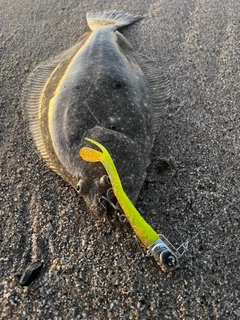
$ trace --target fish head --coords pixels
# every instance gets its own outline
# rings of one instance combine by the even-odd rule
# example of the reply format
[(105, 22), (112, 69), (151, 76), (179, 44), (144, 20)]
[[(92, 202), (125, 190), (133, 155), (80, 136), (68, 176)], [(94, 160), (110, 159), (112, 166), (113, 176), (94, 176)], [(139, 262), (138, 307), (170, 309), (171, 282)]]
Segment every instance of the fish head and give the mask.
[(110, 213), (112, 209), (111, 203), (115, 203), (116, 201), (113, 192), (109, 192), (111, 189), (111, 183), (104, 168), (101, 163), (94, 163), (84, 162), (81, 167), (81, 175), (75, 187), (78, 194), (83, 197), (86, 203), (89, 208), (94, 214), (98, 216), (102, 216)]
[[(133, 203), (136, 202), (139, 193), (145, 177), (145, 170), (148, 157), (148, 153), (142, 144), (140, 146), (123, 134), (100, 126), (96, 126), (88, 131), (84, 136), (81, 142), (81, 147), (86, 147), (86, 146), (100, 150), (95, 146), (85, 140), (85, 136), (98, 142), (106, 148), (110, 154), (116, 167), (125, 191)], [(110, 214), (117, 204), (117, 201), (114, 195), (111, 191), (112, 186), (105, 169), (101, 162), (89, 162), (82, 159), (81, 160), (79, 179), (75, 188), (80, 195), (84, 198), (91, 211), (98, 215), (101, 215), (105, 213)]]

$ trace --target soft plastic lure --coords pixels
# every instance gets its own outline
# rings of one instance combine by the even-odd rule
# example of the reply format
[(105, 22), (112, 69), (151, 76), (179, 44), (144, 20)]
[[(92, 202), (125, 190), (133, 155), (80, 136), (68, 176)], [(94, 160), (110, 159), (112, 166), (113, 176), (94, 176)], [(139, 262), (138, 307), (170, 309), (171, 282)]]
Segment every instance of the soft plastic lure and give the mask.
[[(87, 141), (92, 143), (99, 147), (102, 152), (96, 150), (91, 148), (85, 147), (81, 149), (79, 153), (82, 158), (87, 161), (92, 162), (101, 162), (106, 170), (112, 185), (113, 191), (125, 215), (132, 227), (136, 234), (143, 244), (149, 251), (154, 257), (161, 267), (163, 271), (170, 271), (176, 269), (179, 265), (178, 258), (182, 255), (171, 244), (165, 237), (161, 236), (164, 240), (164, 242), (153, 228), (147, 223), (137, 210), (124, 191), (117, 170), (109, 153), (101, 144), (89, 138), (86, 138)], [(172, 249), (168, 248), (172, 246)]]

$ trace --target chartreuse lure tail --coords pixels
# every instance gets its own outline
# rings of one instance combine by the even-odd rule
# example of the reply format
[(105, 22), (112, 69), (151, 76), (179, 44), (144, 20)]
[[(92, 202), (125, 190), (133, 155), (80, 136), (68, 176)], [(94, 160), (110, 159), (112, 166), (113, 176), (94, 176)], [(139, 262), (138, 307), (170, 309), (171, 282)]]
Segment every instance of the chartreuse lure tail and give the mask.
[[(99, 143), (91, 139), (86, 138), (87, 141), (92, 143), (99, 147), (102, 152), (96, 150), (91, 148), (85, 147), (81, 149), (79, 153), (82, 158), (87, 161), (92, 162), (96, 162), (100, 161), (102, 163), (106, 170), (112, 185), (113, 191), (125, 215), (132, 227), (136, 234), (143, 244), (151, 253), (153, 255), (164, 271), (169, 271), (174, 269), (179, 266), (178, 261), (178, 252), (175, 253), (168, 247), (172, 245), (164, 238), (165, 242), (161, 239), (154, 229), (146, 222), (134, 206), (124, 191), (116, 168), (110, 155), (106, 148)], [(164, 243), (167, 242), (168, 244)]]

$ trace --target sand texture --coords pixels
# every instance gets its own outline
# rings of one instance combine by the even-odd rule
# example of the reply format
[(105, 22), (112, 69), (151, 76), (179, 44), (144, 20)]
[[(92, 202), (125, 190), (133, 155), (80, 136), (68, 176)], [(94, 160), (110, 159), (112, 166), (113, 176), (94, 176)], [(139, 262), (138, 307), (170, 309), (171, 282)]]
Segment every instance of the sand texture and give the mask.
[[(106, 1), (36, 0), (0, 0), (0, 246), (0, 319), (7, 319), (161, 319), (194, 319), (231, 320), (240, 318), (239, 288), (240, 284), (239, 238), (240, 154), (240, 118), (239, 113), (240, 91), (240, 31), (239, 22), (240, 0), (146, 0)], [(168, 111), (161, 119), (159, 132), (151, 156), (151, 161), (137, 205), (145, 219), (158, 231), (164, 234), (177, 246), (190, 238), (189, 249), (181, 261), (181, 268), (168, 275), (164, 274), (154, 260), (146, 256), (146, 251), (136, 239), (130, 228), (95, 217), (70, 186), (48, 168), (37, 151), (25, 120), (21, 104), (21, 92), (28, 75), (38, 64), (72, 46), (88, 28), (85, 17), (87, 11), (102, 11), (114, 9), (142, 15), (143, 19), (121, 31), (137, 51), (160, 61), (169, 75), (172, 87), (172, 97)], [(28, 265), (38, 258), (44, 263), (39, 275), (28, 288), (20, 286), (20, 277)]]

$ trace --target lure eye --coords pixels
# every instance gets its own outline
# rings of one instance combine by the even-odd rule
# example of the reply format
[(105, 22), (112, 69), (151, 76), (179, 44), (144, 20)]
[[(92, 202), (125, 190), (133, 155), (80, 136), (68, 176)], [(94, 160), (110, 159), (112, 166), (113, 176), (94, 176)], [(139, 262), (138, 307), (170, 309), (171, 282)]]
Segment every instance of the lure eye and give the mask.
[(99, 181), (101, 186), (107, 186), (111, 185), (111, 182), (108, 176), (107, 175), (103, 175), (100, 179)]
[(172, 250), (168, 248), (167, 244), (164, 242), (159, 238), (149, 247), (149, 250), (159, 264), (161, 268), (164, 272), (168, 272), (173, 270), (179, 267), (179, 264), (178, 257)]
[(168, 250), (164, 250), (161, 254), (160, 256), (160, 260), (162, 264), (166, 265), (165, 266), (169, 268), (176, 267), (178, 264), (178, 262), (175, 256), (172, 252)]

